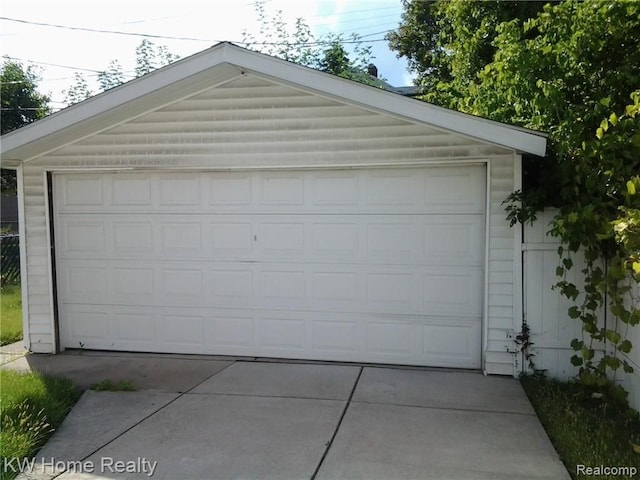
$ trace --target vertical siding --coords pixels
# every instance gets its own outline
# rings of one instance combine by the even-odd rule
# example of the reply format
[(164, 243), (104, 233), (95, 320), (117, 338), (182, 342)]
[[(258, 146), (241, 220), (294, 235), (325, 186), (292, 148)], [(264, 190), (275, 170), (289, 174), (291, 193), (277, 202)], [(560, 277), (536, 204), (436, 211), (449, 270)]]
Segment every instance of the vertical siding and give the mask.
[[(570, 364), (570, 357), (574, 354), (569, 344), (573, 338), (581, 338), (580, 322), (569, 318), (567, 312), (572, 303), (551, 287), (558, 281), (555, 272), (559, 259), (557, 252), (558, 240), (546, 234), (549, 229), (549, 224), (555, 212), (548, 209), (539, 215), (535, 224), (525, 226), (524, 240), (525, 308), (525, 316), (530, 328), (536, 356), (534, 360), (536, 368), (545, 369), (550, 376), (565, 379), (575, 375), (578, 370)], [(568, 281), (576, 281), (580, 266), (579, 259), (575, 259), (575, 266), (569, 273)]]
[[(546, 235), (549, 223), (555, 214), (555, 210), (546, 210), (539, 217), (535, 225), (525, 227), (525, 248), (524, 257), (525, 279), (525, 314), (531, 330), (534, 347), (536, 368), (545, 369), (550, 377), (565, 379), (571, 378), (577, 374), (577, 368), (571, 365), (570, 359), (574, 352), (570, 345), (572, 338), (582, 338), (581, 323), (568, 317), (567, 310), (574, 304), (551, 288), (558, 280), (554, 272), (559, 260), (557, 249), (559, 242), (554, 238)], [(616, 379), (629, 393), (629, 402), (635, 409), (640, 410), (640, 327), (629, 327), (628, 336), (634, 347), (630, 354), (624, 356), (634, 369), (634, 373), (626, 374), (621, 371), (617, 372)], [(580, 279), (583, 260), (576, 254), (573, 267), (569, 274), (569, 280), (576, 283), (580, 289)], [(638, 298), (639, 290), (634, 296)], [(604, 318), (603, 311), (599, 317)]]
[(208, 90), (66, 146), (28, 163), (24, 170), (29, 293), (31, 350), (38, 352), (52, 352), (54, 348), (49, 277), (44, 172), (70, 169), (117, 167), (189, 169), (287, 167), (327, 167), (406, 164), (414, 165), (463, 161), (490, 161), (488, 221), (489, 226), (487, 311), (488, 317), (485, 359), (485, 368), (488, 373), (513, 375), (513, 355), (506, 352), (507, 333), (512, 332), (519, 313), (514, 311), (515, 292), (513, 286), (515, 230), (506, 224), (503, 200), (514, 190), (514, 152), (465, 137), (309, 94), (249, 75), (225, 85)]
[[(629, 393), (629, 402), (636, 410), (640, 411), (640, 326), (629, 327), (628, 339), (632, 342), (633, 347), (630, 353), (624, 356), (634, 370), (631, 374), (620, 374), (620, 379), (623, 386)], [(635, 291), (628, 301), (630, 304), (635, 298), (635, 308), (640, 308), (640, 285), (636, 285)]]

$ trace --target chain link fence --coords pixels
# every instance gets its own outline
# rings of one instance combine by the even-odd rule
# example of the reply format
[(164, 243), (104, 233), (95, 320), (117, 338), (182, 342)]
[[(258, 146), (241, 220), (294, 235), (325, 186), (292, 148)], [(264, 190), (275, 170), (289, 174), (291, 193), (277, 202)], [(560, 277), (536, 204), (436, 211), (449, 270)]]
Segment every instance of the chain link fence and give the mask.
[(10, 234), (0, 236), (0, 286), (12, 284), (18, 284), (20, 281), (20, 248), (19, 235)]

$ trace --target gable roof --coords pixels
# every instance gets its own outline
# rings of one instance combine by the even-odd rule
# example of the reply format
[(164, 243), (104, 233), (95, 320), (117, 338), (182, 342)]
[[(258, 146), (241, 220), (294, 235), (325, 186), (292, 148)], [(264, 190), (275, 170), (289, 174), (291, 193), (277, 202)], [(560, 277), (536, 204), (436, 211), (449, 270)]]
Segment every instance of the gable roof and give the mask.
[(345, 79), (242, 48), (230, 43), (224, 42), (95, 96), (31, 124), (3, 135), (0, 150), (3, 161), (25, 162), (65, 145), (184, 98), (250, 73), (318, 95), (380, 113), (395, 116), (416, 123), (429, 125), (489, 143), (544, 157), (546, 146), (546, 134), (465, 114)]

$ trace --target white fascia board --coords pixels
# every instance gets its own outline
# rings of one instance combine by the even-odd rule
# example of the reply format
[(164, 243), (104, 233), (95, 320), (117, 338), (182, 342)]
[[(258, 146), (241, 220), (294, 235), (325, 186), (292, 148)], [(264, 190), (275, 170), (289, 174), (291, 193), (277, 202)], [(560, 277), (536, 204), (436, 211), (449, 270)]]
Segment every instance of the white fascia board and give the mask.
[[(112, 112), (113, 116), (107, 117), (116, 124), (119, 111), (131, 112), (137, 104), (143, 103), (143, 99), (160, 91), (170, 89), (174, 86), (179, 89), (180, 84), (196, 78), (224, 62), (224, 53), (221, 47), (214, 47), (157, 70), (106, 92), (97, 95), (34, 123), (4, 135), (0, 147), (0, 153), (3, 158), (22, 160), (20, 149), (25, 146), (69, 129), (90, 130), (94, 120), (98, 130), (104, 121), (97, 120)], [(72, 132), (69, 137), (75, 137)]]
[(467, 136), (475, 139), (510, 148), (517, 151), (542, 156), (546, 153), (546, 134), (481, 118), (440, 107), (403, 96), (377, 88), (323, 73), (285, 61), (249, 51), (233, 45), (227, 45), (226, 59), (231, 63), (250, 71), (269, 76), (296, 85), (312, 89), (349, 103), (365, 108), (386, 112)]
[(162, 90), (173, 91), (190, 78), (207, 76), (203, 74), (225, 63), (276, 79), (291, 85), (309, 89), (345, 102), (371, 110), (403, 117), (518, 151), (544, 156), (546, 148), (546, 138), (543, 134), (460, 113), (396, 94), (323, 73), (279, 59), (247, 50), (229, 43), (222, 43), (82, 102), (30, 125), (4, 135), (0, 147), (0, 154), (5, 158), (22, 161), (42, 152), (39, 143), (47, 137), (69, 131), (67, 141), (74, 141), (88, 132), (94, 132), (125, 120), (126, 115), (135, 115), (135, 106), (143, 104), (145, 99), (158, 101), (153, 94)]

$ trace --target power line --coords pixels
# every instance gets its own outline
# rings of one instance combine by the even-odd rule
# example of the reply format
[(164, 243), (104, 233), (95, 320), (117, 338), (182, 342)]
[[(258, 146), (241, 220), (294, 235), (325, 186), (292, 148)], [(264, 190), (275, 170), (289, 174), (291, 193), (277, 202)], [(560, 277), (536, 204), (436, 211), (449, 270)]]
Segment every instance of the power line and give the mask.
[[(93, 77), (105, 72), (105, 70), (96, 70), (73, 66), (64, 65), (46, 62), (42, 62), (33, 60), (27, 60), (16, 57), (6, 55), (2, 58), (7, 58), (12, 60), (31, 63), (36, 64), (69, 69), (77, 71), (83, 71), (90, 72), (94, 75), (87, 75)], [(135, 75), (130, 71), (122, 72), (124, 76), (135, 78)], [(40, 79), (43, 80), (49, 81), (56, 80), (62, 80), (66, 78), (58, 78), (56, 79)], [(71, 79), (75, 77), (66, 77)]]
[(95, 29), (83, 27), (79, 27), (64, 25), (30, 21), (0, 16), (0, 20), (2, 20), (31, 25), (65, 29), (70, 30), (83, 31), (95, 33), (103, 33), (121, 35), (163, 39), (181, 40), (207, 42), (211, 42), (212, 40), (189, 37), (180, 37), (168, 36), (149, 34), (111, 30)]
[[(93, 29), (89, 28), (46, 23), (42, 22), (36, 22), (0, 16), (0, 20), (15, 22), (24, 24), (64, 29), (79, 31), (84, 31), (96, 33), (101, 33), (141, 37), (162, 39), (196, 41), (214, 43), (218, 43), (223, 42), (220, 40), (204, 39), (189, 37), (185, 37), (167, 36), (134, 32), (127, 32), (112, 30)], [(281, 45), (298, 46), (308, 46), (331, 45), (332, 41), (318, 40), (320, 41), (306, 42), (251, 42), (235, 41), (231, 43), (248, 46), (251, 45), (266, 45), (277, 46)], [(358, 40), (346, 40), (340, 43), (351, 44), (362, 43)], [(385, 41), (385, 39), (372, 39), (367, 42), (374, 42)]]
[(91, 72), (96, 74), (101, 73), (101, 70), (90, 69), (84, 68), (65, 65), (43, 62), (32, 60), (26, 60), (15, 57), (9, 56), (8, 55), (4, 57), (11, 60), (24, 61), (41, 65), (51, 66), (55, 67), (71, 69)]

